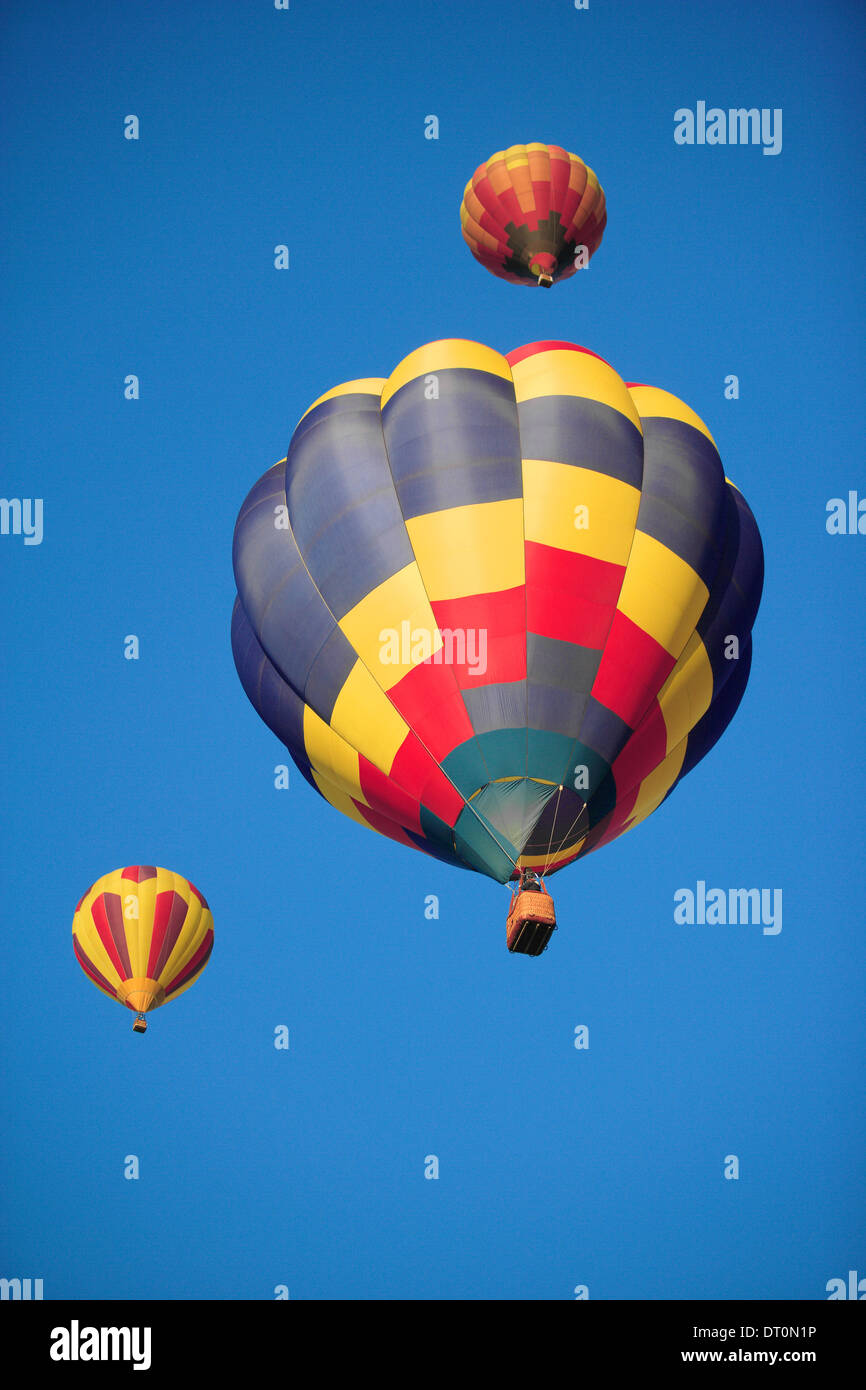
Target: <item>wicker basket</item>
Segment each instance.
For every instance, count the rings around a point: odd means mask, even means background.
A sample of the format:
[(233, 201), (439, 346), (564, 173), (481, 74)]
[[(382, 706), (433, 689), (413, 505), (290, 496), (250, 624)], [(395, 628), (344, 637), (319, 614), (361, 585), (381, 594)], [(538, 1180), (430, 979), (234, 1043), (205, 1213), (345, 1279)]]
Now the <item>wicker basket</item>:
[(528, 890), (518, 893), (512, 900), (506, 923), (507, 946), (509, 951), (523, 954), (540, 955), (546, 948), (556, 924), (555, 910), (553, 900), (548, 893)]

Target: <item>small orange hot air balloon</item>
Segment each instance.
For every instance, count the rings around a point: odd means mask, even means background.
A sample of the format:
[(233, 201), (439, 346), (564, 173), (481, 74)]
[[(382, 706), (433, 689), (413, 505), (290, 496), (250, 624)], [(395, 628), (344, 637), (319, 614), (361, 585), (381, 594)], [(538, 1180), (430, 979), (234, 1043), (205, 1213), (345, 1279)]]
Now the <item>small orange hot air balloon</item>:
[(466, 187), (460, 213), (463, 235), (476, 259), (495, 275), (517, 284), (548, 287), (586, 265), (600, 244), (606, 223), (606, 199), (595, 173), (577, 156), (555, 145), (532, 143), (497, 152), (480, 165)]
[(179, 995), (197, 980), (209, 959), (213, 942), (213, 920), (207, 903), (196, 887), (181, 875), (155, 866), (140, 865), (121, 868), (103, 876), (84, 894), (75, 911), (72, 928), (74, 953), (85, 973), (100, 990), (136, 1013), (134, 1031), (146, 1032), (146, 1014)]

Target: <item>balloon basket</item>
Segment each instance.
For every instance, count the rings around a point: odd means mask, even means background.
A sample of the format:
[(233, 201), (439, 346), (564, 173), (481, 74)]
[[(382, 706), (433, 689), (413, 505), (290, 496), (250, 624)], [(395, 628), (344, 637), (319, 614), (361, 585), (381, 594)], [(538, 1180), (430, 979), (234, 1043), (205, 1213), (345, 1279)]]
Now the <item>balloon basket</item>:
[(554, 904), (549, 893), (528, 890), (517, 893), (512, 899), (506, 922), (506, 941), (508, 952), (538, 956), (546, 950), (553, 932), (557, 929)]

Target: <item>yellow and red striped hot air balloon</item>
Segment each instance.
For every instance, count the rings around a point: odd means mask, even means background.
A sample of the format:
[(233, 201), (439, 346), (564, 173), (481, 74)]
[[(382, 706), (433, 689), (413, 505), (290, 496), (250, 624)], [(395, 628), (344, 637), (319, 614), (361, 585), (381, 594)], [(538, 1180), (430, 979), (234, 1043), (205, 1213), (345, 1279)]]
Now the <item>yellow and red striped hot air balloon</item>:
[(101, 877), (81, 899), (75, 911), (72, 928), (74, 953), (85, 973), (100, 990), (136, 1013), (135, 1032), (146, 1032), (146, 1014), (183, 993), (199, 978), (210, 956), (213, 942), (213, 920), (207, 903), (196, 887), (180, 874), (147, 864), (121, 868)]
[(556, 145), (532, 143), (497, 152), (479, 166), (466, 187), (460, 212), (463, 235), (475, 258), (493, 274), (517, 284), (549, 287), (556, 281), (569, 277), (587, 263), (601, 242), (606, 222), (606, 199), (595, 173), (577, 156)]

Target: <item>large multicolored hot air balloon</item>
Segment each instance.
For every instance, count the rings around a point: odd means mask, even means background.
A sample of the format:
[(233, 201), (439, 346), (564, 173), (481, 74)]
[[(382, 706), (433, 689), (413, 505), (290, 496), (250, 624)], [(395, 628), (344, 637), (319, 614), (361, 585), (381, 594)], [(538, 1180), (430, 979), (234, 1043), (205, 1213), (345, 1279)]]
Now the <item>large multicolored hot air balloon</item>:
[(195, 886), (179, 874), (152, 866), (137, 865), (119, 869), (103, 876), (84, 894), (75, 911), (72, 928), (74, 953), (86, 975), (102, 991), (138, 1014), (133, 1026), (136, 1032), (146, 1032), (145, 1014), (178, 997), (196, 981), (210, 958), (213, 941), (213, 920), (206, 901)]
[(233, 655), (246, 694), (312, 785), (342, 813), (396, 841), (504, 882), (529, 866), (547, 874), (608, 843), (649, 815), (716, 742), (735, 712), (748, 680), (753, 625), (764, 579), (761, 541), (752, 512), (725, 474), (710, 432), (694, 411), (664, 389), (625, 383), (601, 357), (567, 342), (538, 342), (504, 355), (473, 341), (447, 340), (424, 345), (399, 364), (390, 377), (347, 382), (321, 396), (298, 422), (286, 457), (262, 476), (241, 507), (233, 542), (237, 595), (232, 624)]
[(475, 258), (495, 275), (518, 284), (548, 287), (585, 266), (600, 244), (606, 223), (605, 195), (595, 174), (580, 158), (558, 146), (533, 143), (499, 151), (479, 166), (465, 190), (460, 212), (463, 235)]

